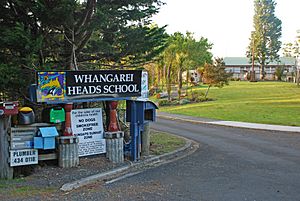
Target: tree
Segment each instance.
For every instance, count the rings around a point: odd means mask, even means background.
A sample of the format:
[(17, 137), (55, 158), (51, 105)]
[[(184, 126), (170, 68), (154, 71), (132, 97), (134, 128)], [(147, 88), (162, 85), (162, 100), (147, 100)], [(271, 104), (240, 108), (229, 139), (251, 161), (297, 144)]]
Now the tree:
[(252, 31), (250, 39), (250, 43), (246, 55), (252, 63), (252, 53), (253, 55), (253, 59), (260, 64), (260, 73), (261, 79), (264, 79), (265, 75), (264, 67), (269, 63), (275, 60), (279, 59), (278, 51), (279, 51), (281, 47), (281, 43), (279, 40), (281, 36), (281, 20), (275, 16), (275, 9), (276, 3), (272, 0), (254, 0), (254, 9), (255, 13), (253, 19), (254, 32)]
[(276, 67), (275, 72), (275, 76), (276, 76), (278, 81), (281, 81), (284, 73), (284, 67), (280, 66), (281, 67)]
[[(298, 60), (300, 57), (300, 30), (298, 30), (297, 33), (296, 40), (292, 43), (288, 43), (284, 44), (283, 52), (284, 56), (290, 57), (294, 57), (296, 59), (297, 65), (300, 65)], [(295, 66), (296, 74), (296, 82), (299, 87), (300, 77), (300, 69), (296, 67)]]
[(204, 64), (212, 64), (213, 60), (213, 56), (211, 52), (210, 52), (212, 48), (213, 44), (209, 42), (207, 38), (201, 37), (200, 40), (191, 40), (191, 42), (189, 46), (189, 63), (187, 69), (187, 76), (186, 74), (187, 85), (190, 80), (189, 77), (189, 70), (192, 69), (196, 69), (198, 72), (198, 69), (204, 66)]
[[(87, 0), (83, 1), (69, 0), (5, 0), (0, 2), (0, 66), (1, 70), (0, 79), (0, 93), (4, 93), (10, 97), (17, 97), (24, 94), (29, 84), (33, 82), (34, 76), (36, 70), (66, 70), (89, 69), (100, 68), (101, 64), (116, 66), (122, 66), (126, 65), (137, 66), (150, 61), (163, 50), (166, 38), (165, 27), (151, 26), (151, 18), (153, 14), (157, 13), (162, 3), (160, 0), (143, 0), (139, 1), (131, 0), (126, 1), (120, 0)], [(14, 79), (8, 81), (6, 77), (13, 77)], [(24, 79), (24, 71), (26, 74), (26, 79)], [(13, 76), (10, 72), (14, 72)]]
[(174, 41), (174, 37), (169, 37), (168, 40), (168, 44), (166, 48), (163, 53), (164, 62), (164, 66), (166, 66), (166, 83), (167, 87), (168, 99), (170, 102), (171, 98), (171, 91), (172, 73), (176, 57), (176, 45), (172, 42)]
[(178, 97), (179, 101), (181, 99), (182, 83), (183, 83), (182, 74), (183, 70), (186, 69), (188, 59), (189, 55), (189, 44), (191, 39), (189, 33), (187, 33), (187, 36), (184, 35), (178, 32), (177, 32), (173, 35), (174, 39), (173, 42), (176, 49), (175, 48), (176, 54), (176, 60), (178, 85)]
[[(183, 71), (191, 68), (195, 69), (199, 66), (212, 62), (212, 55), (210, 51), (212, 47), (212, 44), (208, 42), (208, 39), (201, 37), (199, 41), (195, 39), (192, 33), (188, 32), (185, 34), (178, 32), (176, 32), (170, 36), (168, 41), (168, 45), (164, 52), (164, 58), (165, 62), (164, 62), (167, 66), (167, 90), (170, 100), (171, 86), (171, 80), (175, 81), (176, 80), (178, 84), (178, 99), (180, 100), (182, 91), (183, 81), (182, 75)], [(171, 77), (172, 71), (176, 78)], [(161, 64), (157, 66), (162, 66)]]
[(216, 58), (214, 64), (206, 64), (204, 65), (203, 76), (204, 79), (206, 84), (208, 84), (208, 87), (205, 94), (205, 98), (206, 100), (209, 90), (212, 86), (221, 88), (222, 87), (229, 84), (229, 80), (228, 80), (232, 75), (231, 73), (227, 73), (225, 70), (225, 63), (223, 59), (221, 58)]

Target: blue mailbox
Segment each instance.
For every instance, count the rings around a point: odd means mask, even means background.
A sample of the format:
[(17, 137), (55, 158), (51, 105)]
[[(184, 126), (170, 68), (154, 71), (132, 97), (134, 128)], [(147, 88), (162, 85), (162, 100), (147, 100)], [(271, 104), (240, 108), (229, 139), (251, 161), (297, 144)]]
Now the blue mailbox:
[(149, 121), (153, 122), (156, 121), (156, 109), (158, 109), (157, 105), (151, 101), (134, 101), (130, 100), (126, 102), (126, 120), (129, 122), (133, 122), (131, 121), (132, 117), (135, 121), (133, 121), (140, 124), (144, 124), (145, 121)]
[(141, 131), (143, 131), (144, 127), (144, 123), (147, 121), (155, 121), (156, 119), (156, 109), (159, 109), (158, 108), (154, 102), (150, 101), (133, 100), (129, 100), (127, 101), (126, 102), (126, 120), (131, 123), (130, 124), (130, 130), (131, 140), (129, 148), (131, 154), (131, 158), (134, 162), (135, 161), (140, 158)]
[(42, 127), (38, 129), (37, 137), (34, 137), (34, 148), (37, 149), (49, 150), (50, 149), (55, 149), (55, 137), (59, 135), (57, 131), (56, 127)]

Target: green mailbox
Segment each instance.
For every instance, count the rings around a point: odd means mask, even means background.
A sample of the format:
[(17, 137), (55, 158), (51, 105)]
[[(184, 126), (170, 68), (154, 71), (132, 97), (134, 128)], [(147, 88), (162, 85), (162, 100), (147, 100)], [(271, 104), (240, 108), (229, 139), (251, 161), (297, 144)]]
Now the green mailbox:
[(42, 113), (42, 117), (44, 122), (53, 123), (60, 123), (65, 121), (65, 112), (64, 108), (63, 108), (59, 106), (54, 106), (56, 107), (45, 108)]

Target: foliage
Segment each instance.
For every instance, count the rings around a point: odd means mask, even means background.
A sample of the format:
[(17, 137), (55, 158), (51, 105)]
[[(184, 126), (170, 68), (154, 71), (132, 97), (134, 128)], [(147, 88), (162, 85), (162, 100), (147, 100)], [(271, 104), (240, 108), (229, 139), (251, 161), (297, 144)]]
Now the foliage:
[(280, 36), (281, 38), (281, 20), (275, 16), (275, 9), (276, 3), (272, 0), (254, 0), (254, 9), (255, 13), (253, 18), (253, 22), (254, 30), (251, 34), (250, 41), (247, 52), (247, 56), (252, 62), (252, 55), (254, 60), (260, 64), (261, 75), (261, 79), (264, 79), (265, 75), (264, 66), (269, 63), (279, 58), (278, 52), (281, 47)]
[(282, 77), (284, 73), (284, 67), (277, 67), (275, 70), (275, 75), (277, 78), (277, 80), (281, 81), (282, 79)]
[(205, 94), (202, 92), (198, 90), (195, 90), (191, 91), (188, 95), (188, 99), (193, 102), (204, 102), (202, 101), (206, 100), (205, 98)]
[[(177, 32), (169, 36), (168, 42), (166, 48), (157, 61), (157, 69), (158, 78), (162, 81), (161, 85), (165, 82), (167, 86), (167, 90), (170, 101), (171, 85), (173, 83), (178, 83), (178, 95), (180, 100), (181, 94), (183, 81), (182, 74), (183, 70), (196, 69), (206, 63), (212, 63), (212, 54), (210, 51), (212, 47), (212, 44), (208, 42), (208, 39), (201, 37), (199, 41), (195, 39), (192, 33), (188, 32), (185, 34), (179, 33), (181, 32)], [(164, 79), (161, 79), (161, 74)]]
[[(34, 81), (34, 72), (37, 70), (64, 70), (91, 69), (100, 68), (101, 64), (117, 67), (126, 65), (133, 67), (150, 61), (164, 49), (167, 36), (165, 33), (165, 27), (159, 27), (151, 24), (151, 17), (157, 12), (163, 3), (159, 0), (143, 0), (139, 1), (131, 0), (126, 1), (118, 0), (113, 1), (103, 0), (88, 0), (84, 1), (66, 0), (48, 0), (44, 1), (40, 0), (5, 0), (0, 2), (0, 55), (1, 61), (0, 92), (4, 93), (10, 97), (22, 95), (27, 91), (26, 87)], [(15, 77), (13, 81), (8, 82), (5, 79), (10, 76)], [(25, 72), (26, 79), (25, 80), (23, 72)], [(10, 72), (15, 72), (14, 76)]]
[(158, 100), (158, 105), (161, 106), (165, 106), (170, 105), (170, 101), (165, 99), (162, 99)]
[(212, 86), (221, 88), (222, 87), (225, 85), (228, 85), (229, 81), (229, 79), (232, 75), (231, 73), (227, 73), (225, 70), (225, 64), (223, 59), (221, 58), (216, 58), (214, 64), (205, 64), (204, 68), (203, 77), (205, 81), (206, 84), (208, 84), (208, 87), (204, 97), (206, 98), (208, 94), (210, 87)]
[(297, 41), (294, 41), (294, 43), (285, 43), (283, 49), (283, 53), (285, 57), (299, 57), (300, 53), (300, 46), (299, 41), (295, 40)]
[[(300, 30), (298, 30), (297, 33), (296, 40), (292, 43), (288, 43), (284, 44), (283, 52), (284, 56), (289, 57), (300, 58)], [(298, 68), (296, 71), (296, 81), (298, 86), (299, 86), (300, 80), (300, 71)]]

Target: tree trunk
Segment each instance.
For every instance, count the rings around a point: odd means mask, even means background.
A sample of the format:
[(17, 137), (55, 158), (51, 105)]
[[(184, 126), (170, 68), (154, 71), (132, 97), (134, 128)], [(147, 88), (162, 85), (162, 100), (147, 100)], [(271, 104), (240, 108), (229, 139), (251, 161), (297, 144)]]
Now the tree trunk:
[(300, 69), (299, 69), (295, 72), (297, 72), (296, 78), (297, 86), (299, 86), (300, 78)]
[(264, 63), (260, 65), (260, 79), (263, 80), (265, 79), (265, 74), (264, 67)]
[(206, 91), (204, 99), (205, 98), (206, 100), (210, 87), (212, 86), (210, 85), (209, 85)]
[(157, 73), (157, 82), (158, 88), (161, 84), (161, 69), (160, 68), (156, 69), (158, 70)]
[(167, 87), (168, 99), (170, 102), (171, 98), (171, 71), (172, 63), (168, 66), (167, 73)]
[(162, 74), (163, 72), (162, 76), (163, 80), (162, 78), (162, 92), (164, 90), (164, 86), (166, 83), (166, 65), (163, 66), (163, 70)]
[(188, 94), (189, 80), (189, 70), (187, 70), (186, 77), (186, 88), (187, 86), (186, 91), (186, 97)]
[(182, 66), (180, 66), (178, 72), (178, 99), (180, 100), (181, 99), (182, 85)]

